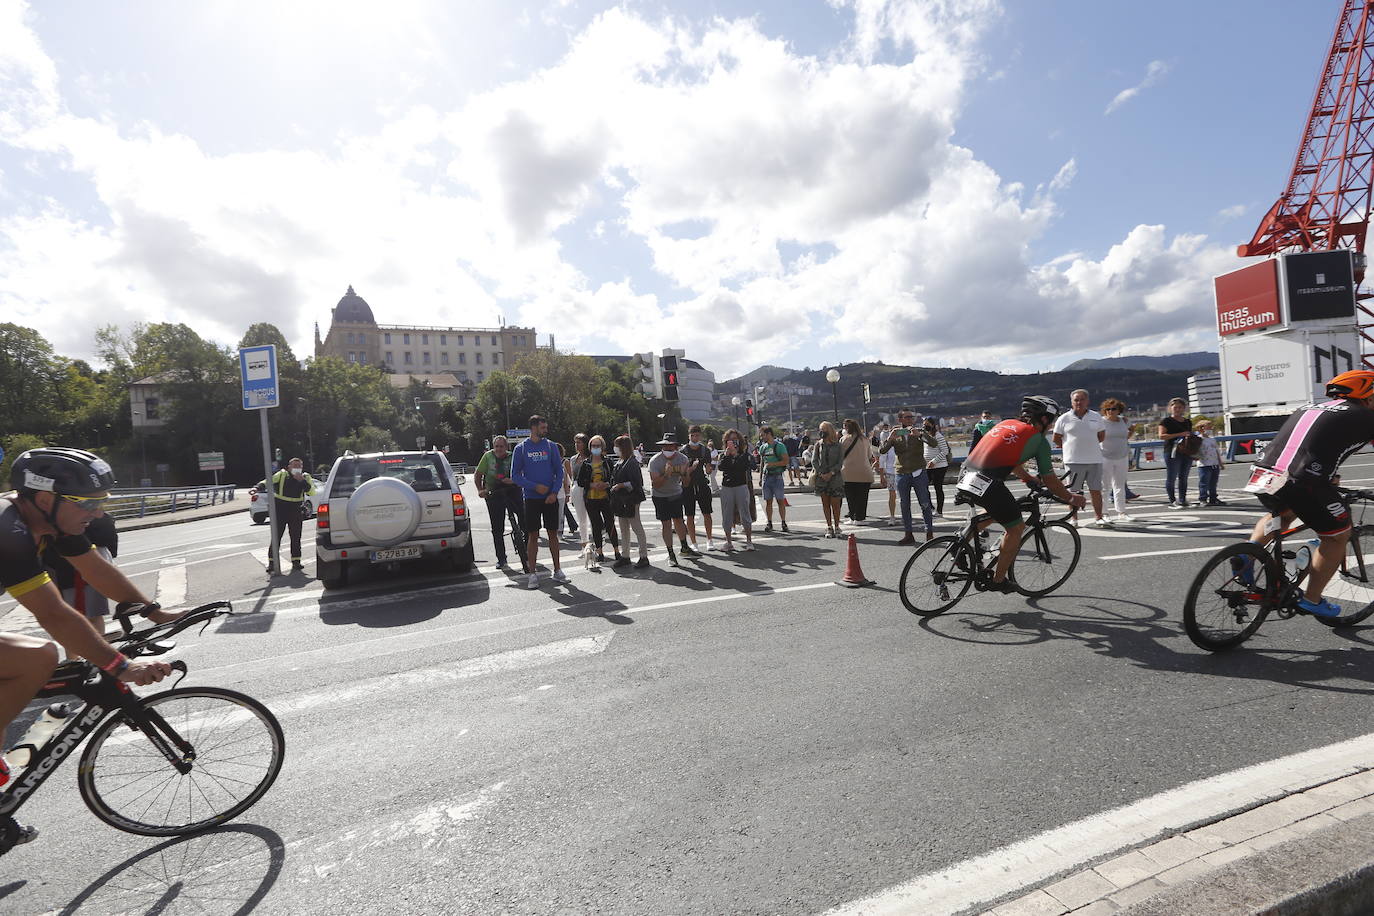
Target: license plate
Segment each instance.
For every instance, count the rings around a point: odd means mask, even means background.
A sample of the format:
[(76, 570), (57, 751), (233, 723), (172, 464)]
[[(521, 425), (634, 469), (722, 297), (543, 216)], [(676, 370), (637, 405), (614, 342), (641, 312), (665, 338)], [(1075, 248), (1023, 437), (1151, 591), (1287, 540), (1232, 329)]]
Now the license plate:
[(421, 547), (406, 547), (386, 549), (373, 551), (371, 555), (371, 563), (384, 562), (396, 560), (417, 558), (421, 556)]

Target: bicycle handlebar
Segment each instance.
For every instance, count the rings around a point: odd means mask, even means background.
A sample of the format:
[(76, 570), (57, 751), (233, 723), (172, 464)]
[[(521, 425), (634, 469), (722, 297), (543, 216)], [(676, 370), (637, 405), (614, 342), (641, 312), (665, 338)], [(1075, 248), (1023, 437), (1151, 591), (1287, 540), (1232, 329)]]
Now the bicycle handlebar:
[[(138, 604), (120, 605), (115, 615), (125, 631), (124, 635), (116, 637), (111, 640), (126, 656), (136, 656), (146, 654), (155, 654), (155, 641), (169, 637), (197, 625), (207, 626), (215, 618), (233, 614), (231, 602), (217, 601), (189, 610), (178, 619), (168, 623), (155, 625), (140, 631), (134, 630), (127, 619), (145, 605)], [(172, 662), (174, 668), (180, 666), (184, 673), (184, 663)]]
[(1374, 490), (1345, 488), (1346, 487), (1337, 487), (1338, 492), (1345, 498), (1352, 501), (1374, 501)]

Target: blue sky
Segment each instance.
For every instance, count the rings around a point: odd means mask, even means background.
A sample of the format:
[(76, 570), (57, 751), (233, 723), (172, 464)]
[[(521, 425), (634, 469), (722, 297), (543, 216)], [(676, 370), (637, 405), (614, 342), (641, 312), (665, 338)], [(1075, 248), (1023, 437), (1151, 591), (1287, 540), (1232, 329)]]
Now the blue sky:
[(861, 359), (1021, 370), (1054, 369), (1080, 356), (1214, 348), (1209, 278), (1241, 264), (1234, 252), (1281, 190), (1340, 4), (1163, 0), (1149, 4), (1071, 0), (828, 0), (598, 3), (581, 0), (510, 2), (77, 3), (0, 1), (0, 318), (38, 327), (64, 354), (90, 356), (96, 325), (174, 319), (231, 345), (252, 321), (272, 320), (307, 354), (311, 330), (351, 283), (384, 322), (435, 324), (531, 323), (564, 347), (600, 354), (680, 345), (723, 378), (764, 362), (815, 366)]

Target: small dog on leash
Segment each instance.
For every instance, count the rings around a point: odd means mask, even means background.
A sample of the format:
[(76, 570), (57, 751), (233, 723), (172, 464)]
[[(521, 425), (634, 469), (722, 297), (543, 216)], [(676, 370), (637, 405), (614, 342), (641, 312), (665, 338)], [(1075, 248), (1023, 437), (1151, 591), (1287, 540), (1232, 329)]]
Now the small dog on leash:
[(589, 571), (600, 571), (601, 565), (595, 545), (589, 542), (583, 547), (582, 554), (585, 569)]

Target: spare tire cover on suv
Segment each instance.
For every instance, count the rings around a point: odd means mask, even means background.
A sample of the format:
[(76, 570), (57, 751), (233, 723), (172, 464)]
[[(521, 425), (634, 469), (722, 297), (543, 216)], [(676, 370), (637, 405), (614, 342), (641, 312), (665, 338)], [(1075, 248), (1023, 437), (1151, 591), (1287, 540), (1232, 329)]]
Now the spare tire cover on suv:
[(406, 482), (395, 478), (378, 477), (360, 484), (348, 500), (346, 514), (349, 528), (365, 542), (376, 547), (387, 547), (400, 543), (413, 535), (421, 520), (423, 510), (419, 496)]

